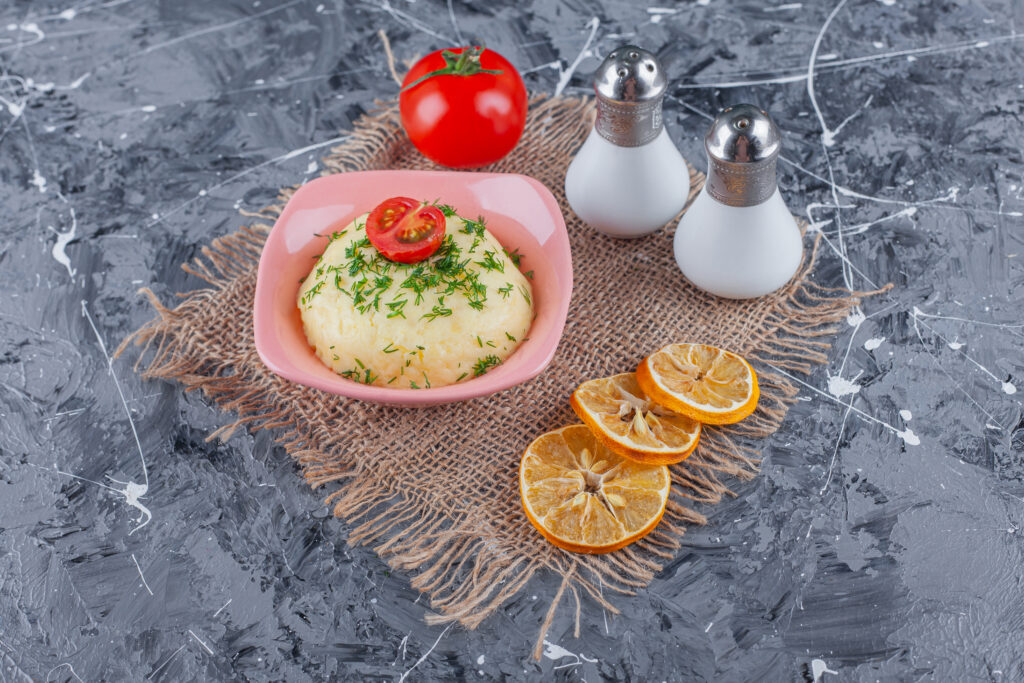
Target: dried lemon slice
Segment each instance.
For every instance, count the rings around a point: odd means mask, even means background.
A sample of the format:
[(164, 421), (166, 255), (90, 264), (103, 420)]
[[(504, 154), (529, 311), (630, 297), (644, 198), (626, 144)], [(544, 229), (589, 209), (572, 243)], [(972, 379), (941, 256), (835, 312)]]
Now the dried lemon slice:
[(709, 345), (691, 344), (671, 344), (650, 355), (640, 363), (636, 375), (639, 385), (647, 396), (661, 405), (706, 424), (720, 425), (738, 422), (752, 413), (758, 403), (759, 391), (756, 374), (749, 364), (738, 355)]
[(585, 382), (572, 394), (570, 403), (581, 419), (604, 445), (619, 455), (642, 463), (662, 465), (680, 462), (692, 452), (698, 443), (701, 427), (697, 421), (656, 404), (647, 397), (638, 384), (634, 373), (626, 373)]
[(671, 480), (667, 467), (640, 464), (620, 457), (607, 448), (583, 425), (572, 425), (543, 434), (530, 444), (523, 456), (520, 467), (520, 492), (525, 515), (544, 537), (559, 548), (580, 553), (604, 553), (619, 549), (645, 536), (656, 527), (665, 511)]

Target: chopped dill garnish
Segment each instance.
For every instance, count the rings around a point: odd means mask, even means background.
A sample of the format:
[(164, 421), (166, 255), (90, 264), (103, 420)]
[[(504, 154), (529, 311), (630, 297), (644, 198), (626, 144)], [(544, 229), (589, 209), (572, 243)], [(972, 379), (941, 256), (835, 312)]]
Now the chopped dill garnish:
[(492, 354), (478, 359), (473, 369), (474, 377), (480, 376), (486, 373), (490, 369), (501, 363), (500, 359), (495, 355)]
[[(505, 272), (505, 263), (496, 248), (488, 249), (485, 218), (479, 217), (475, 220), (463, 220), (459, 233), (471, 236), (472, 246), (456, 243), (457, 234), (448, 233), (435, 253), (423, 261), (412, 264), (396, 263), (385, 258), (373, 246), (365, 233), (365, 220), (356, 220), (353, 228), (333, 232), (329, 237), (329, 243), (347, 236), (342, 252), (344, 257), (333, 263), (324, 262), (321, 255), (313, 273), (318, 282), (304, 294), (301, 303), (306, 306), (319, 291), (323, 282), (332, 282), (336, 290), (350, 298), (355, 309), (362, 314), (381, 312), (388, 318), (406, 318), (408, 301), (419, 307), (433, 295), (440, 297), (462, 296), (471, 308), (482, 312), (486, 307), (488, 291), (480, 276), (486, 271)], [(420, 317), (430, 320), (455, 314), (454, 307), (442, 301)], [(447, 217), (458, 216), (455, 207), (435, 199), (432, 203)], [(518, 268), (522, 257), (518, 250), (502, 249)], [(511, 282), (497, 290), (505, 300), (515, 290)], [(481, 255), (474, 260), (474, 253), (479, 246)], [(523, 298), (531, 300), (527, 292)]]
[(531, 297), (528, 290), (524, 287), (520, 285), (519, 289), (520, 289), (522, 295), (528, 304), (532, 305)]
[(404, 320), (405, 316), (403, 309), (408, 300), (402, 299), (388, 303), (384, 305), (391, 311), (387, 314), (387, 318), (402, 317)]
[(482, 348), (483, 346), (483, 342), (480, 336), (478, 335), (476, 338), (478, 345), (478, 346)]
[(427, 319), (429, 323), (439, 317), (450, 317), (453, 313), (452, 309), (448, 308), (443, 305), (443, 298), (442, 296), (440, 302), (433, 307), (430, 313), (424, 314), (420, 319)]
[(425, 388), (430, 388), (431, 386), (429, 379), (426, 372), (424, 371), (422, 372), (425, 384)]
[(521, 263), (522, 255), (517, 248), (510, 251), (506, 248), (504, 248), (505, 253), (516, 267), (519, 268)]
[(433, 202), (433, 203), (442, 213), (446, 218), (456, 215), (456, 211), (451, 205), (445, 204), (440, 204), (438, 199)]
[(476, 237), (483, 238), (485, 234), (486, 227), (485, 222), (482, 216), (479, 216), (476, 221), (464, 219), (464, 225), (461, 231), (466, 234), (475, 235)]
[(314, 297), (318, 294), (324, 285), (324, 281), (318, 281), (315, 285), (308, 290), (301, 298), (301, 302), (305, 305), (310, 303)]
[(365, 369), (365, 365), (357, 358), (355, 358), (355, 361), (357, 365), (358, 365), (360, 369)]
[(525, 272), (524, 275), (530, 279), (534, 279), (534, 272), (535, 271), (531, 270)]
[(411, 380), (410, 381), (410, 388), (415, 389), (420, 389), (420, 388), (416, 383), (415, 381)]
[(393, 346), (393, 344), (389, 342), (387, 346), (382, 349), (384, 353), (388, 354), (393, 353), (399, 351), (399, 349), (398, 348)]
[(504, 273), (504, 262), (496, 259), (495, 260), (496, 252), (488, 250), (484, 252), (484, 259), (476, 262), (479, 265), (485, 269)]
[(356, 363), (361, 367), (347, 370), (340, 373), (342, 377), (361, 383), (369, 385), (379, 378), (379, 375), (374, 375), (371, 369), (365, 368), (357, 358)]
[(505, 334), (507, 338), (508, 339), (513, 342), (517, 341), (516, 337), (512, 335), (507, 331), (506, 330)]
[(468, 375), (468, 372), (463, 372), (456, 380), (456, 382), (460, 381)]
[(398, 378), (399, 377), (395, 376), (388, 380), (387, 384), (390, 384), (397, 380)]

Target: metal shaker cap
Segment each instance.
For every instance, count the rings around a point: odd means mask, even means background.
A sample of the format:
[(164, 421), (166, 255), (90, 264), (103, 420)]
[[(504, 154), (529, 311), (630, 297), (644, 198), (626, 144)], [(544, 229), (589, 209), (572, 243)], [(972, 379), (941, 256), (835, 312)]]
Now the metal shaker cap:
[(722, 111), (715, 119), (705, 138), (705, 146), (709, 161), (708, 175), (706, 183), (710, 196), (729, 206), (752, 206), (766, 201), (775, 191), (777, 186), (776, 171), (777, 158), (781, 149), (781, 136), (779, 130), (765, 110), (749, 104), (737, 104)]
[(639, 146), (652, 141), (663, 130), (662, 102), (667, 89), (667, 79), (656, 57), (650, 52), (633, 45), (624, 45), (614, 50), (607, 56), (594, 75), (594, 86), (597, 97), (597, 118), (594, 126), (601, 136), (619, 146)]

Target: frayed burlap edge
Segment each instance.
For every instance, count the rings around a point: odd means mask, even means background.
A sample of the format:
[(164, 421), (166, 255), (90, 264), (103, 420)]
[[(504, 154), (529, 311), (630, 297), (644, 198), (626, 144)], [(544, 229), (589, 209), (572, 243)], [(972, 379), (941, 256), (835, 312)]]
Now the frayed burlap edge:
[[(471, 629), (518, 592), (542, 568), (563, 577), (541, 627), (534, 654), (539, 659), (545, 634), (566, 591), (575, 599), (575, 634), (579, 633), (581, 590), (614, 614), (619, 611), (604, 595), (605, 589), (628, 595), (647, 585), (665, 561), (672, 559), (687, 524), (705, 524), (705, 516), (681, 503), (680, 498), (712, 505), (731, 492), (722, 477), (752, 478), (757, 473), (758, 452), (748, 444), (751, 438), (769, 435), (779, 427), (798, 389), (791, 379), (771, 368), (806, 374), (814, 364), (825, 363), (835, 327), (863, 297), (877, 292), (856, 292), (819, 286), (810, 281), (818, 246), (817, 240), (791, 283), (775, 295), (762, 320), (750, 321), (751, 335), (738, 350), (758, 366), (762, 397), (757, 412), (737, 426), (705, 429), (698, 451), (682, 465), (672, 467), (673, 493), (661, 525), (642, 541), (609, 555), (581, 556), (560, 552), (544, 557), (510, 559), (468, 531), (472, 523), (439, 513), (423, 515), (429, 504), (391, 492), (361, 474), (357, 456), (329, 449), (288, 411), (288, 396), (275, 401), (269, 377), (252, 346), (241, 368), (206, 355), (188, 323), (191, 316), (219, 295), (243, 284), (255, 271), (267, 233), (296, 188), (284, 188), (275, 203), (259, 212), (241, 212), (262, 221), (217, 239), (184, 269), (210, 285), (186, 294), (177, 308), (166, 308), (149, 289), (142, 289), (159, 315), (123, 341), (117, 352), (118, 356), (132, 343), (143, 346), (135, 369), (147, 359), (143, 377), (179, 381), (187, 391), (199, 389), (223, 409), (237, 413), (238, 419), (212, 433), (207, 439), (227, 438), (239, 427), (281, 430), (277, 440), (300, 465), (306, 480), (314, 489), (337, 481), (342, 485), (325, 499), (337, 515), (353, 525), (349, 541), (369, 545), (393, 568), (412, 573), (411, 586), (428, 594), (437, 613), (426, 616), (429, 623), (459, 622)], [(393, 106), (358, 120), (348, 141), (332, 150), (323, 162), (329, 173), (361, 169), (379, 149), (401, 142)], [(531, 117), (557, 106), (574, 107), (577, 115), (590, 116), (593, 107), (587, 100), (532, 98)], [(692, 199), (703, 185), (704, 175), (692, 170)], [(312, 391), (289, 384), (280, 392)]]

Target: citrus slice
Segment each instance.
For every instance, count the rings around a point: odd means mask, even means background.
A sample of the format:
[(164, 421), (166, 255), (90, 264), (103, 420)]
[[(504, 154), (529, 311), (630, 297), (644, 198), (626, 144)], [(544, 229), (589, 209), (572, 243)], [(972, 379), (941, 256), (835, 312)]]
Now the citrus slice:
[(624, 373), (615, 376), (583, 382), (572, 395), (570, 403), (579, 417), (605, 446), (620, 456), (646, 464), (665, 465), (682, 461), (692, 452), (698, 443), (701, 427), (697, 421), (659, 405), (649, 399), (640, 388), (634, 373)]
[(543, 434), (527, 447), (520, 465), (520, 492), (525, 515), (544, 537), (557, 547), (574, 552), (593, 554), (617, 550), (645, 536), (657, 526), (665, 511), (671, 480), (667, 467), (640, 464), (619, 456), (606, 448), (585, 425), (572, 425)]
[(639, 385), (647, 396), (665, 407), (706, 424), (718, 425), (738, 422), (752, 413), (758, 403), (759, 391), (756, 374), (749, 364), (738, 355), (709, 345), (691, 344), (671, 344), (653, 353), (640, 363), (636, 374)]

